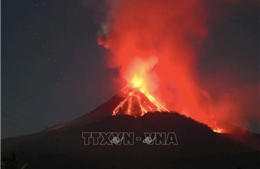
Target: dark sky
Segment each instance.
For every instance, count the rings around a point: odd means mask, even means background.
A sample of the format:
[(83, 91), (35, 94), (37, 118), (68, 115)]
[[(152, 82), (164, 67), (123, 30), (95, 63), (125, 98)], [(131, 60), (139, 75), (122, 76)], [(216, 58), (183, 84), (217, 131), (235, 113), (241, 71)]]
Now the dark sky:
[[(106, 63), (107, 51), (102, 47), (97, 45), (97, 34), (102, 18), (102, 0), (92, 0), (87, 1), (75, 0), (2, 0), (2, 137), (7, 137), (32, 133), (40, 131), (47, 127), (73, 119), (90, 111), (108, 99), (119, 90), (120, 86), (115, 85), (115, 79), (118, 75), (118, 71), (107, 68)], [(206, 75), (224, 73), (232, 66), (234, 80), (239, 79), (236, 83), (259, 84), (259, 13), (258, 8), (249, 7), (239, 6), (222, 6), (223, 11), (218, 11), (214, 19), (210, 24), (210, 36), (206, 42), (199, 66), (202, 73), (207, 71)], [(257, 131), (258, 120), (252, 119), (250, 127), (252, 131)], [(222, 17), (218, 15), (229, 10), (229, 17)], [(259, 100), (253, 100), (252, 106), (258, 108)]]

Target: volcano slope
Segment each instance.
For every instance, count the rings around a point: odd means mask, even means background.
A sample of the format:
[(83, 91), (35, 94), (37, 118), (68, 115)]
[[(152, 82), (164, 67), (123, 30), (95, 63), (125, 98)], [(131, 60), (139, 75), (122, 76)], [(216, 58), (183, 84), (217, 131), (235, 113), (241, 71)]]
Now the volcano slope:
[[(25, 136), (10, 138), (2, 140), (2, 157), (9, 156), (13, 152), (18, 153), (20, 163), (29, 163), (31, 167), (40, 169), (47, 168), (81, 169), (85, 168), (89, 169), (106, 168), (146, 169), (162, 169), (179, 168), (183, 169), (190, 168), (234, 169), (241, 168), (257, 168), (260, 166), (259, 159), (259, 148), (260, 138), (258, 134), (254, 134), (243, 130), (233, 126), (234, 134), (215, 133), (207, 126), (191, 119), (174, 112), (159, 112), (147, 113), (142, 116), (137, 117), (121, 114), (111, 116), (116, 106), (125, 99), (116, 95), (109, 100), (95, 109), (95, 110), (69, 122), (51, 127), (41, 132)], [(140, 137), (142, 141), (134, 141), (134, 145), (92, 145), (84, 145), (83, 132), (133, 132), (135, 138)], [(144, 132), (174, 132), (178, 143), (177, 145), (149, 145), (142, 142), (145, 138)]]

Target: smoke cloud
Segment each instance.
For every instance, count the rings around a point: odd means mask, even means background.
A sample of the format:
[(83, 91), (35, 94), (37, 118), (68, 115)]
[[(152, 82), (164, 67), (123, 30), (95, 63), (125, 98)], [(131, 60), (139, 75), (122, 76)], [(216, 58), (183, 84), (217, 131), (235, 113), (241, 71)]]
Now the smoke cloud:
[[(203, 44), (209, 35), (208, 24), (210, 20), (211, 14), (208, 2), (205, 0), (114, 0), (108, 0), (107, 3), (109, 9), (107, 22), (103, 23), (99, 36), (98, 43), (109, 49), (112, 53), (108, 60), (109, 67), (114, 68), (119, 68), (121, 77), (128, 83), (135, 76), (142, 76), (148, 90), (152, 94), (169, 109), (184, 114), (213, 128), (221, 127), (218, 123), (219, 120), (231, 118), (239, 107), (236, 100), (231, 101), (234, 97), (225, 95), (217, 99), (211, 97), (215, 96), (213, 88), (205, 90), (199, 82), (200, 76), (197, 68), (199, 59), (199, 55), (203, 48)], [(230, 4), (238, 3), (238, 1), (230, 0), (221, 2)], [(233, 118), (236, 123), (241, 122), (241, 116), (237, 115), (237, 118)], [(227, 90), (226, 87), (221, 88), (221, 93)], [(246, 89), (239, 92), (243, 93), (247, 91)]]

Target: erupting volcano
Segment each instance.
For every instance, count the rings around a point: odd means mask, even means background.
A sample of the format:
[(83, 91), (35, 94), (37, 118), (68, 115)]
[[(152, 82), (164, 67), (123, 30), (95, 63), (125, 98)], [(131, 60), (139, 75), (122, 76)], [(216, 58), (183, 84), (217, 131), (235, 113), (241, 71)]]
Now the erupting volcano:
[(119, 105), (114, 109), (112, 115), (122, 114), (131, 115), (136, 117), (141, 116), (149, 112), (168, 112), (168, 110), (161, 104), (149, 93), (145, 87), (146, 87), (145, 82), (143, 79), (136, 77), (138, 76), (133, 76), (135, 77), (131, 80), (131, 84), (130, 84), (121, 90), (118, 95), (123, 98), (123, 102), (122, 100)]
[(124, 100), (120, 102), (120, 104), (113, 110), (113, 114), (112, 115), (122, 114), (131, 115), (136, 117), (138, 116), (142, 116), (147, 113), (150, 112), (164, 112), (169, 111), (157, 102), (154, 97), (147, 92), (139, 88), (135, 88), (125, 87), (120, 93), (121, 96), (124, 97)]
[[(215, 100), (211, 93), (200, 81), (197, 65), (199, 60), (200, 50), (208, 36), (208, 28), (207, 26), (209, 17), (205, 1), (201, 0), (180, 1), (176, 0), (156, 0), (152, 1), (148, 0), (113, 0), (108, 2), (109, 9), (105, 23), (101, 23), (101, 28), (98, 35), (98, 44), (106, 48), (111, 53), (107, 59), (109, 68), (117, 69), (120, 76), (116, 78), (119, 86), (128, 86), (121, 91), (122, 102), (114, 109), (112, 115), (123, 114), (131, 115), (136, 117), (141, 116), (149, 112), (167, 112), (174, 111), (189, 117), (199, 122), (206, 124), (216, 132), (223, 132), (223, 127), (219, 125), (219, 120), (228, 119), (235, 108), (229, 101)], [(232, 117), (235, 122), (239, 123), (238, 116)]]
[[(254, 0), (110, 0), (76, 0), (67, 2), (63, 1), (36, 5), (28, 4), (26, 9), (33, 6), (32, 10), (20, 11), (20, 3), (8, 2), (4, 11), (9, 18), (4, 19), (5, 23), (18, 27), (6, 33), (4, 47), (5, 62), (4, 67), (4, 110), (3, 127), (25, 128), (28, 132), (35, 128), (43, 129), (36, 133), (1, 140), (2, 162), (4, 168), (31, 168), (44, 169), (48, 168), (77, 169), (85, 168), (90, 169), (170, 169), (174, 168), (189, 169), (218, 169), (259, 168), (260, 135), (244, 129), (247, 118), (244, 114), (252, 114), (256, 94), (259, 88), (251, 90), (254, 80), (251, 72), (256, 70), (254, 66), (250, 69), (239, 64), (250, 64), (256, 47), (255, 30), (251, 17), (244, 17), (244, 11), (240, 13), (235, 7), (224, 5), (228, 3), (232, 4), (241, 1), (241, 6), (247, 6), (245, 2)], [(232, 11), (237, 14), (218, 28), (213, 23), (221, 21), (221, 17)], [(234, 78), (238, 73), (249, 77), (238, 79)], [(99, 105), (100, 101), (110, 96), (114, 94), (111, 98)], [(13, 16), (17, 13), (22, 13), (16, 20)], [(88, 6), (86, 12), (81, 3)], [(54, 125), (45, 129), (41, 126)], [(10, 134), (17, 131), (10, 128)], [(7, 24), (3, 30), (10, 29)], [(234, 65), (239, 71), (232, 70)], [(248, 83), (240, 84), (244, 79)], [(239, 21), (244, 25), (236, 25)], [(101, 9), (93, 7), (100, 5)], [(19, 34), (13, 34), (15, 29)], [(226, 85), (225, 81), (233, 83)], [(37, 120), (43, 123), (37, 125)], [(25, 40), (31, 42), (23, 44)], [(251, 12), (251, 8), (246, 9)]]
[[(118, 115), (128, 115), (136, 117), (139, 117), (145, 115), (146, 113), (161, 112), (170, 112), (170, 110), (169, 110), (162, 105), (148, 92), (141, 88), (136, 86), (134, 87), (127, 86), (117, 93), (117, 96), (121, 98), (122, 100), (113, 110), (112, 114), (113, 116)], [(210, 126), (214, 132), (219, 133), (223, 133), (224, 131), (221, 127), (220, 129), (217, 125), (214, 126)], [(186, 117), (188, 115), (182, 114)]]

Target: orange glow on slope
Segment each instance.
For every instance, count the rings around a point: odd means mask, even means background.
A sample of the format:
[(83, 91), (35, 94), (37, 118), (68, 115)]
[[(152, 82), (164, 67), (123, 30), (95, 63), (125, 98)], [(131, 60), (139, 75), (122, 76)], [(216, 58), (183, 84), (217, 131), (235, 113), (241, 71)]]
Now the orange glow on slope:
[(222, 129), (218, 128), (217, 129), (213, 129), (214, 132), (219, 133), (223, 133)]

